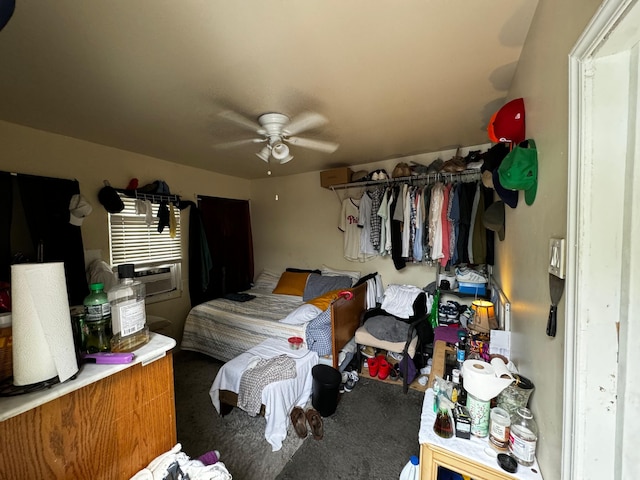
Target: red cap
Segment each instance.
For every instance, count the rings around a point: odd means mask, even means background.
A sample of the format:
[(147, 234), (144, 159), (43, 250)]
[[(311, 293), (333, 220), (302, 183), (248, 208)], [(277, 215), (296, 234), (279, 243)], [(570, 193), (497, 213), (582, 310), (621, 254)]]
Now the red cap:
[(489, 123), (488, 129), (489, 137), (493, 142), (505, 142), (520, 143), (526, 139), (525, 128), (525, 111), (523, 98), (518, 98), (509, 102), (496, 112)]
[(499, 143), (499, 139), (496, 137), (494, 129), (494, 122), (498, 113), (499, 112), (495, 112), (492, 116), (488, 125), (487, 129), (489, 138), (491, 142), (495, 143)]

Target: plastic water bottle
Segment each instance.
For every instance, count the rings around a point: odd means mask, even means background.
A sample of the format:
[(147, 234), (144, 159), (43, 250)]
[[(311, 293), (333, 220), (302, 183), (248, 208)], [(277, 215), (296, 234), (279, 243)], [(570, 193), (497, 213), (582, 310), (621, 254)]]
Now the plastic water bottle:
[(420, 480), (419, 459), (416, 455), (410, 457), (410, 461), (405, 465), (399, 476), (399, 480)]
[(110, 339), (112, 334), (111, 325), (111, 310), (107, 295), (103, 290), (104, 285), (101, 283), (95, 283), (90, 285), (90, 294), (84, 299), (85, 319), (87, 331), (86, 348), (89, 353), (106, 352), (110, 351)]

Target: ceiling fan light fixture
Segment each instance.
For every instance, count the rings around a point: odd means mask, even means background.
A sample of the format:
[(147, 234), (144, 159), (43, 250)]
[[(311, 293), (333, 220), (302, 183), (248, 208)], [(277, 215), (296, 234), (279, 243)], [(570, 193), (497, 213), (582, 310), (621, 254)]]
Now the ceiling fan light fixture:
[(269, 158), (270, 154), (269, 149), (268, 147), (264, 147), (260, 152), (256, 153), (256, 157), (257, 156), (262, 160), (267, 163), (269, 162)]
[(282, 163), (287, 163), (282, 161), (290, 157), (289, 150), (288, 146), (281, 142), (276, 142), (272, 147), (271, 153), (274, 159), (278, 160)]

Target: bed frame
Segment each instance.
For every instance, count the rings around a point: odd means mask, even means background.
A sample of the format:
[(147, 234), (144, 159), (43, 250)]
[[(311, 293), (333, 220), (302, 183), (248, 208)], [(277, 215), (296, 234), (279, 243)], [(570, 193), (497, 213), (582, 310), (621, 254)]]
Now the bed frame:
[(354, 298), (348, 300), (344, 297), (339, 297), (336, 301), (332, 302), (331, 307), (332, 351), (333, 367), (338, 369), (338, 357), (339, 353), (348, 342), (353, 338), (358, 327), (359, 327), (361, 314), (365, 308), (366, 304), (366, 282), (351, 290)]
[[(366, 306), (366, 283), (352, 289), (353, 296), (350, 300), (341, 296), (330, 305), (331, 311), (332, 347), (332, 352), (333, 368), (339, 369), (338, 361), (339, 353), (349, 341), (353, 338), (360, 323), (361, 314)], [(237, 405), (238, 393), (227, 390), (220, 390), (219, 395), (221, 410), (221, 415), (226, 415)], [(265, 408), (263, 404), (260, 411), (260, 415), (264, 416)]]

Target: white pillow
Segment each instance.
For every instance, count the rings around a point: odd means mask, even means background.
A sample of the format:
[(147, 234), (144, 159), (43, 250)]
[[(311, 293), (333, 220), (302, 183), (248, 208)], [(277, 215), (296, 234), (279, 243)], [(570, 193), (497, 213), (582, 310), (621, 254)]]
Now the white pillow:
[(282, 323), (294, 325), (298, 325), (306, 323), (312, 320), (318, 316), (323, 311), (314, 305), (305, 303), (293, 311), (286, 317), (279, 322)]
[(361, 276), (361, 272), (357, 271), (351, 271), (334, 269), (323, 264), (321, 270), (321, 275), (332, 276), (348, 276), (352, 278), (352, 286), (359, 280)]
[(265, 290), (271, 292), (277, 285), (281, 275), (281, 273), (277, 273), (268, 269), (264, 269), (256, 279), (253, 285), (253, 289)]

